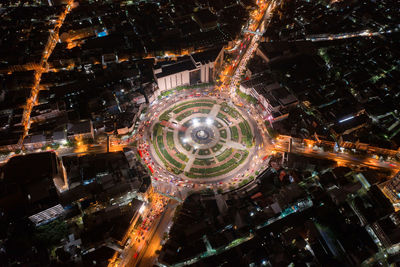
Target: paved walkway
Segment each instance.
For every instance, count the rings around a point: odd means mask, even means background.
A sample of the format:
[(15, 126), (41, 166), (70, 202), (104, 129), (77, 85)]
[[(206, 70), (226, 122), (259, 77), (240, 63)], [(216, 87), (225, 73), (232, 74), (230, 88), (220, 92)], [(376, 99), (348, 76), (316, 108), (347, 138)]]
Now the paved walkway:
[(214, 105), (211, 110), (208, 116), (208, 117), (215, 118), (217, 115), (220, 109), (220, 105), (218, 104), (214, 104)]
[(192, 149), (189, 153), (188, 157), (189, 159), (184, 169), (184, 172), (189, 172), (196, 158), (197, 154), (199, 151), (198, 149), (195, 153), (195, 154), (192, 153)]
[[(219, 136), (220, 130), (225, 129), (227, 132), (227, 138), (217, 138), (222, 139), (226, 142), (222, 142), (223, 148), (217, 152), (209, 155), (198, 155), (199, 149), (193, 154), (194, 146), (188, 152), (182, 145), (179, 139), (178, 132), (175, 128), (173, 136), (176, 149), (186, 155), (189, 160), (185, 164), (183, 173), (176, 175), (182, 179), (190, 180), (196, 183), (201, 183), (205, 182), (210, 183), (216, 183), (228, 180), (234, 177), (239, 177), (240, 174), (243, 174), (251, 168), (254, 168), (254, 164), (252, 156), (256, 152), (256, 148), (259, 142), (258, 138), (256, 138), (256, 146), (249, 149), (244, 145), (238, 142), (231, 140), (231, 134), (230, 127), (236, 126), (238, 128), (239, 140), (241, 139), (241, 132), (238, 124), (243, 120), (248, 120), (250, 127), (254, 131), (253, 118), (242, 114), (244, 108), (234, 107), (243, 117), (239, 116), (239, 118), (235, 119), (228, 114), (230, 121), (230, 125), (226, 125), (223, 120), (220, 120), (217, 116), (219, 112), (223, 112), (219, 103), (215, 103), (208, 114), (202, 114), (198, 113), (192, 114), (180, 121), (181, 122), (176, 121), (177, 114), (171, 113), (171, 117), (170, 122), (175, 121), (178, 125), (182, 125), (187, 121), (192, 119), (195, 117), (208, 117), (212, 118), (216, 121), (221, 123), (224, 127), (215, 130)], [(225, 148), (231, 148), (241, 150), (247, 150), (250, 154), (242, 164), (233, 170), (225, 174), (211, 178), (190, 178), (185, 176), (184, 172), (190, 172), (196, 158), (200, 159), (203, 158), (213, 158), (217, 164), (221, 164), (216, 157)], [(164, 166), (160, 159), (158, 159), (153, 147), (150, 146), (151, 155), (160, 166)], [(193, 146), (191, 138), (189, 138), (188, 143)], [(170, 175), (168, 171), (166, 171), (166, 175)], [(154, 126), (154, 121), (152, 127)], [(150, 133), (152, 132), (150, 128)]]
[(226, 146), (240, 150), (245, 150), (246, 148), (246, 146), (242, 144), (229, 140), (226, 140), (226, 144), (225, 144)]

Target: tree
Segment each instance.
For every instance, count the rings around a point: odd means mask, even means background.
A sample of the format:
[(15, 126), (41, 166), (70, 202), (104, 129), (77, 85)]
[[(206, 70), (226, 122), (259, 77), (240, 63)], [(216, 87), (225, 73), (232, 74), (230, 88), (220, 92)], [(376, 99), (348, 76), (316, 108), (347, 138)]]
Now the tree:
[(53, 143), (55, 144), (52, 144), (52, 148), (56, 150), (61, 146), (57, 143)]
[(39, 226), (36, 230), (34, 234), (34, 239), (39, 243), (48, 246), (53, 246), (58, 244), (60, 240), (66, 236), (67, 236), (68, 232), (67, 225), (63, 220), (59, 219), (57, 219), (45, 225)]
[(245, 179), (241, 182), (240, 182), (239, 186), (243, 186), (247, 184), (249, 182), (248, 179)]

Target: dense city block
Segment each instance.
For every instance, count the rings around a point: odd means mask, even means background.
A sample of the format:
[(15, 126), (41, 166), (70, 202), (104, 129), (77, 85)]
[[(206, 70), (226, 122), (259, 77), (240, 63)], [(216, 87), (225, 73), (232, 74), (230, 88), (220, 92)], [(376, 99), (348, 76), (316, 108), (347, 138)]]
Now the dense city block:
[(396, 266), (400, 264), (400, 68), (400, 16), (398, 0), (130, 0), (6, 0), (0, 2), (0, 266), (230, 266)]

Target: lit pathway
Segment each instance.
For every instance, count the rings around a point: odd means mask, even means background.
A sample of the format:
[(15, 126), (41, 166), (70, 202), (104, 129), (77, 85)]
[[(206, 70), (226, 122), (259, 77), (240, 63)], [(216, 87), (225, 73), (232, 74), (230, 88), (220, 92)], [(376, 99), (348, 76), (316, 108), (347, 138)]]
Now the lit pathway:
[(246, 148), (246, 146), (244, 145), (230, 140), (226, 140), (226, 144), (224, 144), (228, 147), (234, 148), (240, 150), (245, 150)]
[(208, 117), (215, 118), (217, 115), (220, 109), (220, 105), (219, 104), (215, 104), (212, 108), (210, 112)]
[(41, 67), (35, 71), (33, 85), (31, 89), (30, 96), (27, 100), (23, 113), (21, 124), (24, 127), (23, 132), (17, 144), (21, 147), (23, 144), (24, 138), (28, 135), (30, 127), (31, 121), (31, 113), (33, 108), (37, 103), (37, 97), (39, 93), (40, 89), (40, 83), (42, 74), (46, 71), (47, 65), (47, 61), (54, 49), (59, 39), (59, 31), (64, 22), (66, 15), (72, 10), (73, 0), (69, 0), (63, 11), (57, 19), (57, 22), (54, 27), (50, 32), (50, 34), (41, 57), (40, 65)]
[(193, 155), (192, 150), (189, 153), (188, 158), (189, 156), (189, 160), (186, 165), (184, 169), (184, 172), (189, 172), (196, 158), (196, 156), (199, 150), (197, 150)]

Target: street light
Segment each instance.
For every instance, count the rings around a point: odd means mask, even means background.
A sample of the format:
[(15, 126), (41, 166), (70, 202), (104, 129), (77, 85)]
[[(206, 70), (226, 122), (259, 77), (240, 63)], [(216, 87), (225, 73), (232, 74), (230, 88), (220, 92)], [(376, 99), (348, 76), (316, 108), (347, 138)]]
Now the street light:
[(199, 120), (197, 119), (193, 119), (193, 121), (192, 122), (195, 127), (199, 125)]
[(139, 210), (139, 213), (142, 214), (143, 214), (144, 211), (146, 207), (144, 203)]
[(208, 125), (212, 125), (213, 121), (214, 122), (212, 118), (207, 118), (206, 121), (207, 126)]

